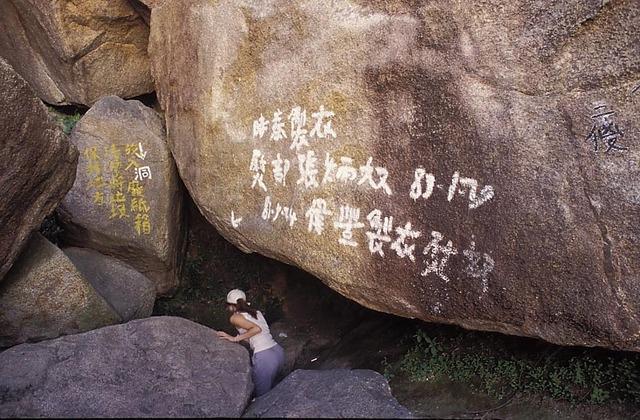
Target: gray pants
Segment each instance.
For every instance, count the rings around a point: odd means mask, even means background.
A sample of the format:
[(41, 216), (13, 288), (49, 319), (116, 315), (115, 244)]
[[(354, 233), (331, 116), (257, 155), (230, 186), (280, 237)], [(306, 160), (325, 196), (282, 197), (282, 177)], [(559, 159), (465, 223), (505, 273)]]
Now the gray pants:
[(284, 364), (284, 350), (279, 344), (268, 349), (253, 354), (252, 359), (253, 368), (252, 373), (252, 377), (255, 387), (255, 396), (258, 397), (269, 391), (272, 387), (277, 374)]

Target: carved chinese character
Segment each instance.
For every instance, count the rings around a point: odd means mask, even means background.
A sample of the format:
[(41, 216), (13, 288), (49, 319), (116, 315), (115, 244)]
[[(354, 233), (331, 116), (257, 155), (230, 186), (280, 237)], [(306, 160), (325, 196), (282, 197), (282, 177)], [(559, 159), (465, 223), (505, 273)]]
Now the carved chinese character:
[(367, 215), (367, 219), (370, 225), (371, 231), (366, 233), (369, 243), (369, 250), (372, 254), (376, 253), (384, 257), (383, 244), (391, 241), (390, 233), (392, 232), (393, 222), (393, 217), (386, 217), (382, 218), (382, 211), (375, 209)]
[(324, 230), (325, 217), (333, 213), (327, 209), (327, 205), (325, 200), (320, 198), (315, 198), (310, 207), (305, 214), (305, 218), (309, 219), (308, 228), (308, 232), (314, 232), (318, 235), (322, 234)]
[(612, 150), (628, 150), (628, 148), (616, 143), (625, 136), (622, 129), (615, 123), (614, 118), (615, 112), (608, 110), (608, 105), (604, 102), (597, 102), (594, 106), (594, 115), (591, 117), (594, 122), (591, 130), (586, 139), (588, 141), (590, 140), (594, 146), (594, 151), (598, 151), (599, 145), (601, 144), (606, 145), (607, 149), (605, 151), (606, 154)]
[(431, 235), (432, 237), (431, 242), (423, 249), (423, 254), (427, 256), (425, 260), (426, 267), (421, 274), (422, 276), (426, 276), (431, 273), (435, 273), (439, 277), (446, 282), (450, 281), (448, 277), (445, 273), (445, 269), (450, 256), (458, 254), (458, 251), (453, 246), (450, 240), (444, 246), (439, 243), (443, 240), (443, 236), (440, 232), (432, 231)]
[(353, 239), (353, 229), (365, 227), (363, 223), (359, 221), (360, 213), (360, 209), (351, 207), (347, 205), (340, 207), (340, 215), (338, 221), (333, 222), (336, 229), (342, 229), (343, 231), (338, 241), (340, 244), (355, 247), (359, 244)]

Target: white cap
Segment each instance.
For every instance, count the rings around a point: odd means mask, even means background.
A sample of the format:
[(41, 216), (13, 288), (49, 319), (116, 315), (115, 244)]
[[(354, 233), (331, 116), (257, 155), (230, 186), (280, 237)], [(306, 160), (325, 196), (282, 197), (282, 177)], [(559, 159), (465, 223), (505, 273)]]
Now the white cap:
[(236, 289), (232, 289), (227, 295), (226, 301), (230, 304), (237, 304), (238, 299), (242, 299), (246, 301), (246, 295), (242, 290)]

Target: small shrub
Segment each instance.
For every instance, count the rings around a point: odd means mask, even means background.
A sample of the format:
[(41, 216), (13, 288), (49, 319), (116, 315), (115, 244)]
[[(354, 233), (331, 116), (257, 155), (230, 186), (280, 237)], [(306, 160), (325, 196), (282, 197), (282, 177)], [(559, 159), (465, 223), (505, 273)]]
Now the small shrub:
[(69, 135), (79, 120), (81, 119), (82, 115), (78, 113), (72, 115), (62, 114), (58, 114), (57, 117), (58, 121), (62, 127), (64, 133)]
[[(432, 337), (422, 330), (418, 330), (414, 336), (414, 344), (402, 358), (397, 368), (412, 381), (428, 381), (441, 377), (469, 384), (474, 390), (483, 392), (501, 400), (515, 392), (538, 393), (574, 403), (586, 401), (595, 404), (602, 404), (612, 400), (623, 402), (640, 403), (640, 354), (619, 354), (612, 356), (595, 358), (590, 355), (593, 350), (572, 350), (577, 354), (569, 358), (556, 356), (549, 356), (537, 361), (509, 354), (499, 356), (491, 353), (482, 345), (474, 346), (468, 351), (458, 351), (458, 343), (454, 346), (449, 342)], [(384, 371), (387, 376), (394, 373)], [(450, 341), (461, 342), (455, 339)]]
[(386, 357), (385, 356), (381, 363), (382, 373), (386, 380), (389, 381), (394, 378), (395, 375), (394, 370), (395, 372), (395, 367), (390, 363), (388, 361)]

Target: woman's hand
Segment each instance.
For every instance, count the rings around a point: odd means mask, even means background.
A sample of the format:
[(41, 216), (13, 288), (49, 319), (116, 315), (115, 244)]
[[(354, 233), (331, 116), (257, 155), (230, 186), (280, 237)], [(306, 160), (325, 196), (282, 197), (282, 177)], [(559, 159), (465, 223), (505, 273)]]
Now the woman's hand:
[(237, 336), (232, 336), (223, 331), (217, 331), (217, 336), (220, 338), (227, 340), (231, 342), (238, 342)]

